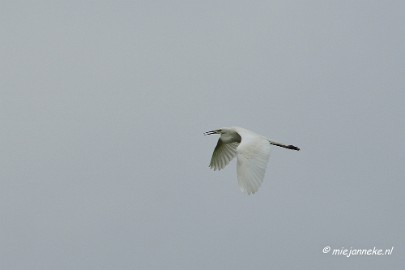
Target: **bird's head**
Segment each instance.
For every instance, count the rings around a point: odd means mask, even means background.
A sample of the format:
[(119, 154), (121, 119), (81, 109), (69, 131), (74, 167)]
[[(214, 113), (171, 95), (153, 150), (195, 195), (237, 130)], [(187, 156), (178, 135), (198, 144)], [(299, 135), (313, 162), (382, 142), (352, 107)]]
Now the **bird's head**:
[(205, 135), (209, 135), (218, 134), (222, 134), (222, 129), (218, 129), (216, 130), (208, 131), (203, 134)]
[(223, 128), (215, 130), (205, 132), (204, 135), (210, 135), (217, 134), (221, 135), (220, 140), (226, 143), (233, 142), (239, 142), (241, 141), (241, 137), (240, 136), (236, 131), (235, 129), (231, 128)]

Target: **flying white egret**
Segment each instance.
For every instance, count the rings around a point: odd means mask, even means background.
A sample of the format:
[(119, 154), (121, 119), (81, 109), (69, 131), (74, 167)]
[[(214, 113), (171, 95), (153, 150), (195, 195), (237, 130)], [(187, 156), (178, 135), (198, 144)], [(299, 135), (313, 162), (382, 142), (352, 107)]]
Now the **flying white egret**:
[(204, 135), (220, 134), (220, 137), (214, 150), (209, 167), (214, 170), (221, 170), (237, 155), (237, 177), (240, 189), (248, 194), (254, 194), (262, 184), (266, 168), (270, 154), (270, 145), (274, 145), (285, 148), (300, 151), (298, 147), (291, 145), (287, 145), (275, 142), (270, 140), (265, 137), (243, 128), (239, 127), (233, 127), (229, 128), (223, 128), (205, 132)]

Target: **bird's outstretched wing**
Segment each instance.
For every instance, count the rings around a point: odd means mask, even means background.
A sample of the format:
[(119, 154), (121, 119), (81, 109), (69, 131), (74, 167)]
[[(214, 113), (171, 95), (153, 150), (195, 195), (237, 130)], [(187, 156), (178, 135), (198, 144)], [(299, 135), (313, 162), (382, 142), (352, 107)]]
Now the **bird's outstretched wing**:
[(238, 147), (237, 156), (237, 175), (239, 186), (242, 192), (247, 192), (248, 194), (252, 194), (256, 192), (262, 184), (270, 154), (270, 143), (266, 140), (258, 140), (260, 141), (255, 141), (248, 144), (242, 144)]
[(236, 155), (236, 150), (239, 144), (238, 142), (226, 143), (225, 143), (220, 139), (219, 139), (213, 153), (209, 167), (213, 169), (214, 171), (223, 169)]

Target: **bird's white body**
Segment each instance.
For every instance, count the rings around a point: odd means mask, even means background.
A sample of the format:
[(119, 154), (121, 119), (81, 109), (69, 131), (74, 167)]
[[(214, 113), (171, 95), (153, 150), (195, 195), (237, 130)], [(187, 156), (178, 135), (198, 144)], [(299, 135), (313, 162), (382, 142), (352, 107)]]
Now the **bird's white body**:
[(223, 128), (205, 133), (206, 135), (217, 134), (221, 134), (211, 160), (210, 167), (214, 170), (222, 170), (236, 155), (237, 159), (237, 176), (240, 189), (248, 194), (254, 194), (259, 188), (263, 181), (267, 165), (270, 156), (271, 144), (295, 150), (300, 150), (296, 147), (291, 145), (285, 145), (273, 142), (265, 137), (243, 128), (239, 127), (233, 127), (229, 128)]

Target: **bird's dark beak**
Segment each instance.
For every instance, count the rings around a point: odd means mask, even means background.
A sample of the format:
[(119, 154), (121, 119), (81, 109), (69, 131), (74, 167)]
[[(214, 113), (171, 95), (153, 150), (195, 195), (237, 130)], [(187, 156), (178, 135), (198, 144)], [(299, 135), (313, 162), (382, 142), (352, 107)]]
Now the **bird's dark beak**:
[(211, 130), (213, 131), (208, 131), (203, 134), (205, 135), (220, 134), (220, 130)]

